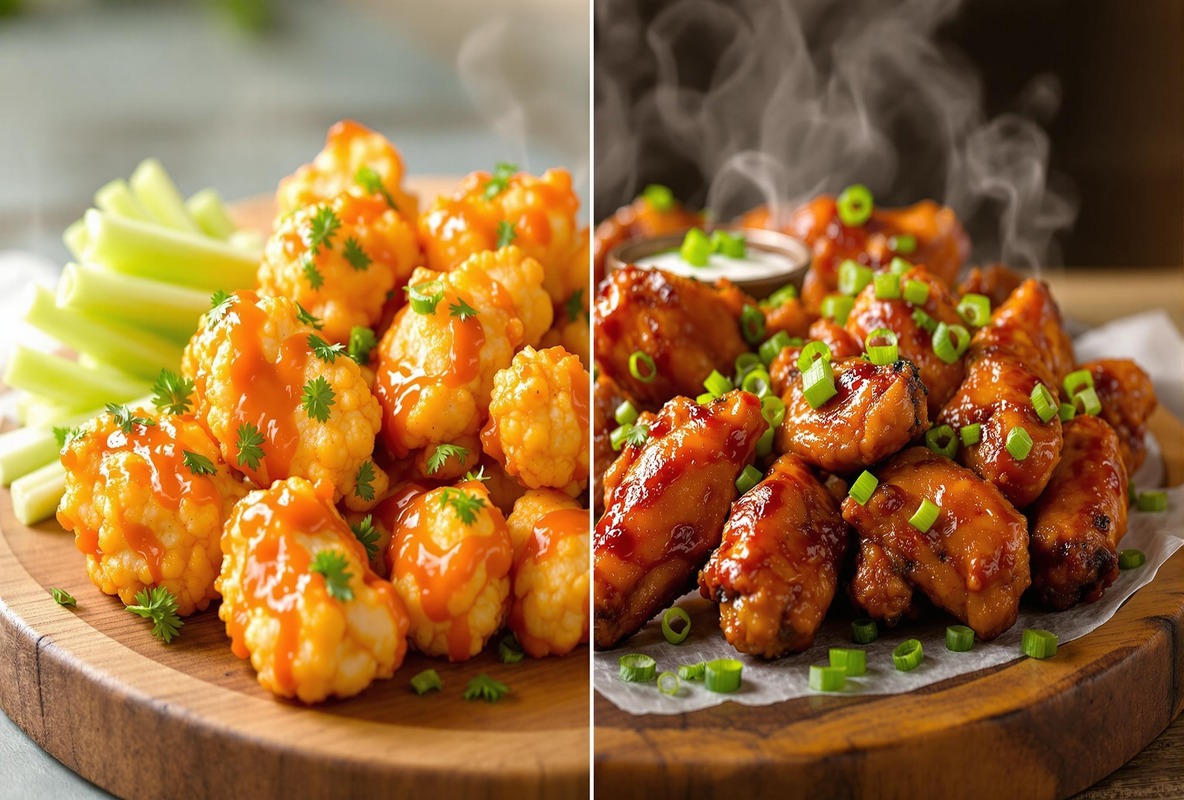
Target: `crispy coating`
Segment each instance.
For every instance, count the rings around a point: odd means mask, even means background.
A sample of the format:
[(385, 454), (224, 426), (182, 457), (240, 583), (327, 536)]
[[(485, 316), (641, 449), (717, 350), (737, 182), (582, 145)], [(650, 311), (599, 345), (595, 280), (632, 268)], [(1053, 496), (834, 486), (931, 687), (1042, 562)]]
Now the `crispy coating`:
[[(860, 550), (852, 586), (853, 598), (873, 617), (894, 625), (908, 607), (901, 595), (901, 581), (925, 594), (932, 602), (972, 628), (980, 639), (989, 640), (1010, 628), (1016, 619), (1020, 597), (1029, 585), (1028, 529), (1025, 518), (1009, 504), (995, 488), (952, 461), (920, 446), (899, 453), (876, 473), (880, 483), (865, 506), (848, 497), (842, 504), (843, 517), (862, 538), (878, 547)], [(925, 498), (939, 506), (941, 512), (925, 534), (908, 522)]]
[(850, 531), (841, 516), (837, 502), (804, 462), (790, 454), (777, 459), (763, 481), (734, 502), (720, 545), (701, 572), (698, 580), (702, 596), (719, 603), (720, 625), (728, 641), (740, 652), (772, 659), (809, 648), (836, 592), (839, 572), (850, 538)]
[(590, 369), (593, 362), (591, 350), (590, 310), (587, 290), (582, 287), (575, 290), (567, 302), (556, 306), (552, 327), (541, 337), (540, 346), (545, 348), (560, 347), (579, 357), (586, 370)]
[(656, 613), (694, 585), (696, 575), (720, 540), (728, 507), (736, 495), (735, 481), (741, 470), (753, 460), (757, 440), (766, 428), (757, 396), (735, 390), (704, 406), (679, 396), (665, 405), (652, 423), (649, 439), (642, 445), (627, 444), (605, 476), (606, 510), (597, 525), (593, 541), (595, 557), (595, 646), (607, 650), (637, 632)]
[(301, 208), (329, 201), (346, 191), (362, 198), (371, 195), (357, 179), (360, 169), (367, 167), (379, 175), (383, 187), (398, 211), (405, 219), (414, 220), (418, 214), (418, 201), (415, 195), (405, 191), (401, 185), (404, 174), (404, 166), (400, 153), (385, 137), (354, 121), (342, 120), (329, 129), (324, 147), (311, 163), (303, 166), (280, 182), (277, 197), (278, 214), (281, 218)]
[[(291, 478), (251, 493), (235, 507), (226, 527), (223, 543), (225, 561), (217, 584), (223, 598), (219, 611), (236, 656), (250, 659), (261, 685), (276, 694), (314, 704), (331, 696), (350, 697), (364, 690), (374, 679), (390, 677), (404, 660), (409, 623), (407, 613), (391, 585), (369, 570), (365, 551), (325, 494), (303, 478)], [(331, 594), (326, 575), (313, 569), (319, 554), (327, 551), (344, 560), (349, 599)]]
[(976, 332), (972, 346), (984, 347), (994, 345), (1011, 350), (1021, 358), (1027, 368), (1033, 371), (1051, 388), (1059, 387), (1075, 363), (1072, 342), (1064, 329), (1061, 314), (1046, 284), (1035, 279), (1027, 279), (1011, 293), (1006, 302), (996, 308), (988, 325)]
[(557, 308), (571, 300), (573, 293), (580, 292), (581, 296), (586, 298), (589, 284), (590, 250), (590, 229), (586, 226), (578, 230), (574, 240), (573, 248), (558, 268), (547, 270), (544, 282), (544, 288), (554, 304)]
[(766, 336), (772, 336), (778, 332), (784, 332), (791, 337), (806, 338), (811, 325), (816, 317), (806, 310), (799, 298), (795, 296), (776, 306), (769, 304), (767, 300), (762, 300), (760, 305), (765, 314), (766, 328)]
[(655, 208), (643, 197), (638, 197), (631, 204), (624, 206), (597, 225), (594, 234), (593, 257), (595, 284), (604, 278), (608, 254), (617, 246), (633, 239), (654, 237), (686, 230), (703, 224), (703, 215), (689, 210), (676, 200), (667, 211)]
[(1128, 475), (1122, 456), (1119, 437), (1106, 421), (1098, 417), (1078, 416), (1064, 424), (1064, 452), (1047, 486), (1030, 512), (1032, 523), (1030, 549), (1033, 591), (1047, 605), (1060, 610), (1099, 599), (1118, 574), (1117, 546), (1126, 530), (1128, 506)]
[(1094, 387), (1101, 404), (1101, 417), (1107, 421), (1118, 435), (1120, 452), (1128, 473), (1134, 474), (1144, 462), (1146, 455), (1146, 423), (1158, 404), (1151, 378), (1136, 363), (1128, 359), (1102, 359), (1081, 364), (1079, 368), (1089, 370), (1094, 380)]
[[(394, 299), (401, 305), (406, 296), (402, 289), (420, 257), (415, 228), (379, 196), (361, 197), (345, 192), (326, 203), (304, 207), (281, 219), (266, 244), (257, 278), (260, 296), (282, 295), (296, 302), (323, 322), (322, 336), (330, 341), (347, 343), (354, 326), (374, 327), (381, 321), (388, 294), (394, 291)], [(313, 255), (309, 245), (314, 219), (327, 208), (332, 211), (340, 226)]]
[[(744, 305), (756, 302), (725, 280), (714, 286), (653, 269), (642, 269), (631, 266), (613, 272), (601, 287), (594, 308), (596, 362), (639, 401), (656, 406), (676, 395), (697, 396), (702, 390), (702, 383), (714, 369), (730, 375), (736, 357), (749, 349), (740, 332), (739, 317)], [(629, 370), (629, 359), (638, 350), (652, 358), (657, 369), (657, 376), (648, 383), (633, 377)]]
[(485, 452), (503, 463), (508, 474), (514, 476), (529, 488), (547, 487), (560, 489), (575, 497), (586, 488), (589, 465), (589, 377), (578, 359), (561, 348), (538, 350), (527, 346), (516, 354), (508, 368), (497, 373), (489, 408), (489, 419), (480, 436)]
[[(291, 476), (332, 484), (335, 499), (345, 498), (351, 507), (365, 508), (366, 489), (358, 487), (359, 471), (369, 462), (375, 496), (380, 498), (386, 488), (387, 476), (370, 461), (382, 413), (357, 363), (341, 353), (329, 361), (315, 356), (308, 338), (316, 332), (298, 319), (296, 304), (284, 297), (259, 297), (252, 292), (240, 291), (232, 295), (220, 317), (217, 311), (205, 315), (184, 353), (181, 371), (195, 383), (196, 414), (220, 444), (223, 459), (260, 487)], [(325, 422), (315, 418), (302, 401), (305, 386), (321, 378), (328, 384), (332, 401)], [(245, 424), (253, 425), (263, 438), (257, 467), (239, 454), (240, 429)]]
[(628, 401), (641, 411), (636, 401), (605, 371), (600, 371), (594, 384), (593, 468), (593, 488), (592, 493), (595, 517), (599, 518), (604, 508), (605, 496), (603, 480), (605, 473), (617, 456), (611, 445), (611, 433), (617, 426), (615, 415), (616, 410), (623, 402)]
[[(151, 420), (153, 425), (135, 424), (125, 433), (110, 413), (99, 415), (81, 428), (81, 433), (62, 450), (61, 461), (66, 470), (65, 491), (56, 516), (65, 530), (74, 532), (76, 547), (86, 555), (86, 570), (93, 583), (106, 594), (119, 596), (125, 604), (134, 603), (137, 591), (161, 585), (174, 594), (181, 617), (203, 610), (218, 596), (214, 586), (222, 560), (221, 542), (222, 526), (231, 508), (246, 492), (222, 460), (217, 444), (191, 416), (159, 416), (140, 409), (135, 416)], [(208, 459), (216, 471), (212, 474), (194, 473), (184, 462), (186, 452)]]
[(563, 493), (548, 489), (529, 490), (519, 499), (506, 522), (514, 541), (513, 600), (508, 625), (525, 652), (536, 658), (552, 655), (564, 655), (588, 639), (589, 627), (588, 597), (591, 577), (589, 558), (590, 521), (589, 512)]
[(526, 255), (515, 245), (496, 250), (484, 251), (475, 254), (465, 262), (468, 268), (479, 270), (492, 279), (509, 294), (516, 315), (522, 322), (521, 345), (537, 346), (545, 332), (549, 330), (554, 318), (551, 300), (541, 285), (545, 278), (543, 267), (534, 259)]
[(903, 359), (880, 367), (858, 358), (832, 363), (837, 393), (818, 409), (812, 408), (805, 396), (801, 374), (796, 363), (784, 371), (782, 399), (786, 407), (786, 416), (775, 435), (775, 449), (781, 453), (790, 452), (822, 470), (843, 474), (874, 464), (899, 450), (929, 427), (924, 387), (915, 366)]
[[(405, 604), (411, 619), (410, 640), (418, 650), (428, 655), (445, 656), (452, 662), (465, 661), (480, 652), (489, 638), (503, 626), (510, 608), (512, 544), (505, 520), (480, 482), (470, 481), (408, 497), (396, 523), (394, 536), (386, 552), (393, 585)], [(467, 521), (458, 508), (461, 508), (469, 508)]]
[(962, 296), (971, 293), (984, 295), (990, 299), (992, 308), (997, 308), (1005, 302), (1024, 280), (1023, 274), (1014, 269), (1002, 264), (995, 264), (984, 267), (972, 267), (956, 288), (956, 294)]

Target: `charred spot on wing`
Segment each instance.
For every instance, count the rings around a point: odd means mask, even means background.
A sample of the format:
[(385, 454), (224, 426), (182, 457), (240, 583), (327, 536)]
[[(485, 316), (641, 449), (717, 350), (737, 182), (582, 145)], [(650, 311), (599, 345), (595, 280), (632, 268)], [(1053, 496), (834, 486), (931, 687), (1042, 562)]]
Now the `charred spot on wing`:
[(1098, 513), (1093, 516), (1092, 522), (1094, 527), (1100, 532), (1105, 533), (1109, 530), (1111, 523), (1110, 517), (1106, 514)]

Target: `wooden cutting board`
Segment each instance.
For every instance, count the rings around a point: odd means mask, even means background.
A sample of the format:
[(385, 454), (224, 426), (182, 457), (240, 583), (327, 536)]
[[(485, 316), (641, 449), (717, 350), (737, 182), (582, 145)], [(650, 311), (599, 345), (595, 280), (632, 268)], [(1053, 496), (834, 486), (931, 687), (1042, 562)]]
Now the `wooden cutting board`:
[[(730, 703), (678, 716), (630, 716), (599, 695), (595, 695), (595, 784), (598, 796), (612, 799), (682, 797), (717, 798), (1019, 798), (1067, 797), (1094, 784), (1133, 757), (1165, 729), (1184, 706), (1184, 552), (1180, 550), (1104, 626), (1060, 648), (1054, 660), (1024, 659), (901, 695), (855, 698), (816, 696), (763, 707), (748, 707)], [(1160, 408), (1150, 422), (1163, 450), (1169, 486), (1184, 483), (1184, 426)]]
[[(0, 490), (0, 706), (36, 742), (73, 771), (113, 793), (125, 797), (255, 797), (578, 798), (588, 795), (590, 736), (588, 648), (582, 647), (566, 657), (501, 664), (494, 645), (476, 658), (457, 666), (411, 653), (393, 679), (377, 682), (358, 697), (311, 707), (277, 699), (258, 685), (250, 664), (235, 657), (214, 608), (188, 619), (180, 637), (168, 646), (150, 637), (148, 625), (91, 585), (72, 537), (51, 520), (29, 529), (14, 520), (8, 489)], [(511, 694), (496, 704), (463, 701), (460, 695), (469, 679), (482, 672), (509, 685)], [(418, 697), (409, 689), (409, 677), (430, 666), (442, 675), (445, 691)], [(270, 197), (238, 205), (241, 221), (264, 228), (270, 223)], [(450, 188), (455, 179), (425, 179), (413, 183), (423, 198)], [(76, 611), (56, 606), (46, 589), (51, 586), (66, 589), (78, 599)]]

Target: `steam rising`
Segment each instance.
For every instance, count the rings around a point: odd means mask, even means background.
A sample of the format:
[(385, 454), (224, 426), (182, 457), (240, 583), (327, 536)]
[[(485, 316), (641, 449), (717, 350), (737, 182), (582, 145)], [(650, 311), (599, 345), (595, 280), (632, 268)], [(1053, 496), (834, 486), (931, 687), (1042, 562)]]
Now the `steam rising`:
[(1077, 208), (1064, 189), (1050, 190), (1048, 176), (1049, 139), (1036, 122), (1055, 113), (1060, 86), (1046, 77), (1033, 82), (1017, 109), (993, 119), (985, 119), (980, 82), (970, 63), (935, 44), (935, 30), (955, 15), (963, 0), (731, 0), (677, 0), (666, 5), (646, 28), (631, 0), (597, 0), (596, 109), (597, 195), (628, 196), (639, 190), (639, 167), (650, 159), (673, 159), (699, 170), (710, 184), (704, 204), (725, 219), (764, 202), (783, 215), (811, 195), (859, 182), (867, 184), (879, 200), (898, 205), (930, 197), (950, 205), (971, 228), (976, 258), (1033, 267), (1046, 262), (1054, 233), (1072, 224)]

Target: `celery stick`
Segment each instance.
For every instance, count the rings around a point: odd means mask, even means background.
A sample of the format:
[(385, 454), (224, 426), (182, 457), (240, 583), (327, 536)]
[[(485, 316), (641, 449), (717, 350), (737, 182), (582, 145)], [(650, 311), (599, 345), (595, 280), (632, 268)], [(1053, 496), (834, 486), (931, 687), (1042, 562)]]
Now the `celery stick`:
[(187, 211), (206, 235), (222, 240), (227, 240), (236, 228), (218, 192), (212, 188), (207, 188), (192, 196), (186, 203)]
[(65, 404), (23, 391), (17, 398), (16, 407), (17, 418), (23, 426), (35, 428), (47, 428), (57, 425), (61, 425), (72, 417), (76, 416), (87, 410), (87, 405), (74, 402)]
[(121, 273), (193, 287), (211, 293), (219, 289), (230, 291), (254, 287), (258, 255), (246, 253), (209, 237), (175, 231), (102, 213), (90, 208), (84, 217), (89, 238), (82, 261), (96, 262)]
[(143, 161), (131, 176), (130, 185), (136, 197), (154, 220), (168, 228), (198, 234), (202, 231), (186, 209), (183, 197), (159, 161), (153, 157)]
[[(0, 434), (0, 484), (5, 486), (17, 479), (49, 463), (58, 457), (60, 448), (52, 428), (21, 428)], [(56, 426), (69, 429), (85, 424), (104, 409), (93, 409), (85, 413), (72, 416), (59, 422)]]
[(32, 525), (52, 517), (55, 513), (65, 491), (66, 472), (60, 461), (56, 460), (14, 481), (11, 487), (11, 497), (15, 516), (23, 525)]
[(79, 219), (67, 227), (63, 234), (63, 241), (73, 256), (77, 259), (81, 258), (89, 242), (89, 236), (86, 225), (85, 219)]
[(259, 230), (245, 229), (236, 230), (229, 238), (229, 244), (237, 249), (250, 254), (257, 259), (261, 259), (264, 242), (264, 237)]
[(108, 183), (97, 191), (94, 198), (96, 206), (103, 211), (115, 215), (143, 221), (151, 221), (152, 217), (132, 192), (127, 183), (121, 179), (117, 179)]
[(8, 386), (39, 394), (61, 403), (77, 403), (96, 408), (108, 402), (122, 402), (149, 393), (151, 384), (116, 371), (89, 369), (65, 358), (33, 350), (18, 344), (14, 349), (4, 373), (3, 380)]
[(148, 328), (175, 341), (187, 341), (196, 330), (200, 316), (210, 309), (210, 293), (204, 291), (122, 274), (96, 265), (71, 263), (66, 265), (58, 285), (57, 304), (63, 308), (115, 319), (128, 324)]
[(26, 316), (26, 321), (81, 354), (88, 355), (103, 364), (150, 381), (155, 379), (162, 368), (175, 369), (181, 360), (182, 348), (160, 337), (127, 325), (73, 310), (58, 307), (53, 292), (38, 284), (35, 288), (34, 298)]

